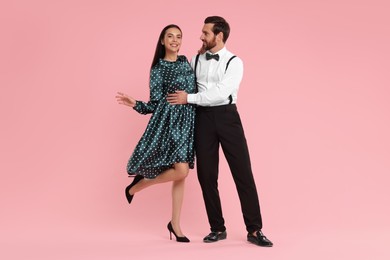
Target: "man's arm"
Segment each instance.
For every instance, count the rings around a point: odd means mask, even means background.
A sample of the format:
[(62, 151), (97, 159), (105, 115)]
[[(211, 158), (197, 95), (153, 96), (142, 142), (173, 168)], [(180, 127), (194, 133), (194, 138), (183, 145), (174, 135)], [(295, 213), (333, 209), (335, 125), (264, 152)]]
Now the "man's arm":
[(224, 101), (229, 99), (229, 96), (238, 91), (243, 75), (243, 65), (242, 60), (238, 58), (233, 59), (220, 82), (219, 82), (214, 86), (196, 94), (189, 94), (187, 97), (187, 102), (193, 104), (204, 106), (209, 106), (211, 105), (223, 103)]

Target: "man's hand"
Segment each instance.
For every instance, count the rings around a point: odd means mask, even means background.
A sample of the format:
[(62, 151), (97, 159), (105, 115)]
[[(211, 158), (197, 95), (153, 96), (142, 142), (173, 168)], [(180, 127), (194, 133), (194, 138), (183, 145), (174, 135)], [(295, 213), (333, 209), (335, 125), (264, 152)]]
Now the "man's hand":
[(172, 105), (188, 104), (187, 103), (187, 96), (188, 94), (184, 91), (179, 90), (174, 93), (170, 94), (168, 94), (167, 101)]

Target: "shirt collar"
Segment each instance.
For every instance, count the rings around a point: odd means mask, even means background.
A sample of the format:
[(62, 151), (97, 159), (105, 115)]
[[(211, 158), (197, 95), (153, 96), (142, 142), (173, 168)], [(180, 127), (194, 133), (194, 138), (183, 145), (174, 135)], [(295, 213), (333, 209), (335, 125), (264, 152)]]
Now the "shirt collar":
[(212, 54), (217, 54), (221, 57), (222, 56), (226, 53), (226, 47), (223, 47), (222, 49), (215, 53), (212, 53), (209, 51), (206, 52)]

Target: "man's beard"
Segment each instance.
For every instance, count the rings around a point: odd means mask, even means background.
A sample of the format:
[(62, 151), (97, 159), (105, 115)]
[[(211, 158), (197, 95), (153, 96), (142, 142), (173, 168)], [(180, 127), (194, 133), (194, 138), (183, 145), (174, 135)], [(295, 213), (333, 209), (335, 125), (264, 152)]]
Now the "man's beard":
[(209, 42), (204, 41), (203, 44), (204, 42), (204, 49), (207, 51), (213, 48), (217, 45), (216, 41), (216, 37), (214, 36), (213, 40)]

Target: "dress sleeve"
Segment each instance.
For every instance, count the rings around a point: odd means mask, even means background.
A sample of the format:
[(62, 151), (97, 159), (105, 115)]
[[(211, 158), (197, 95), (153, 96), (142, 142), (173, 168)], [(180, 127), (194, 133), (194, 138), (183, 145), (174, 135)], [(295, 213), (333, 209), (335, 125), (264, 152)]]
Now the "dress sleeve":
[(151, 70), (150, 79), (150, 100), (147, 102), (140, 101), (136, 101), (136, 104), (133, 109), (139, 113), (142, 114), (146, 114), (153, 113), (155, 110), (159, 102), (163, 97), (164, 99), (163, 90), (162, 92), (163, 86), (162, 88), (163, 81), (158, 68), (154, 68)]

